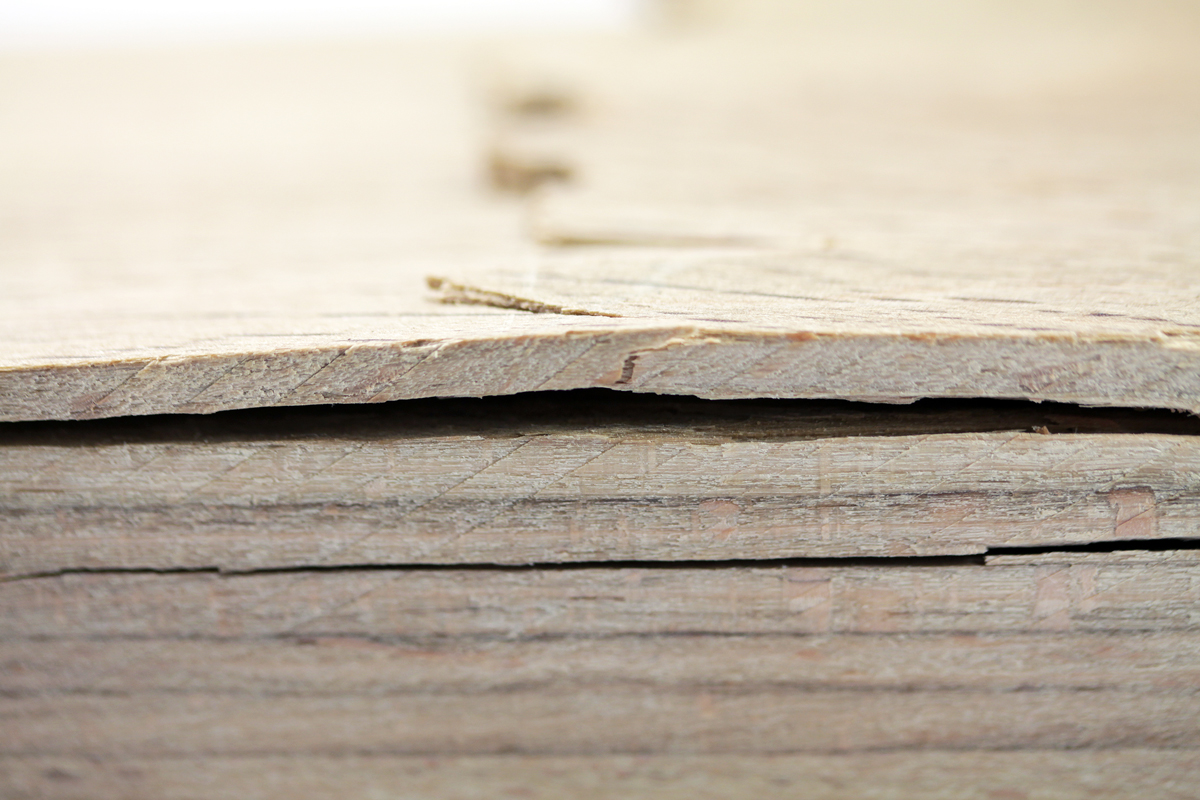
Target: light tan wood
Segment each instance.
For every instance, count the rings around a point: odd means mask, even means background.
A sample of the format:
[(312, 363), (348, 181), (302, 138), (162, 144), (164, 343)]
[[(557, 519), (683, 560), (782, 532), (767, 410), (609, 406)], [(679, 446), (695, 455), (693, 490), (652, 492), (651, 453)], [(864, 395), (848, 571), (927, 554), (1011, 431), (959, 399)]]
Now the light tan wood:
[(0, 757), (0, 778), (15, 800), (46, 798), (53, 800), (97, 800), (143, 798), (190, 800), (225, 795), (251, 800), (324, 798), (337, 794), (355, 797), (441, 798), (463, 800), (510, 795), (536, 799), (581, 798), (703, 800), (748, 795), (764, 797), (786, 793), (821, 800), (899, 799), (990, 800), (1008, 797), (1123, 800), (1133, 796), (1152, 796), (1172, 800), (1187, 800), (1200, 776), (1200, 755), (1190, 750), (1119, 749), (1102, 751), (835, 754), (771, 756), (450, 757), (446, 758), (379, 756), (321, 757), (144, 758), (88, 759), (57, 757)]
[(806, 692), (820, 690), (929, 692), (966, 691), (1098, 690), (1193, 692), (1200, 683), (1200, 636), (1194, 631), (1116, 634), (1111, 632), (1047, 635), (950, 633), (915, 636), (815, 635), (798, 642), (796, 632), (728, 638), (702, 633), (656, 636), (626, 631), (593, 638), (562, 633), (565, 638), (538, 641), (536, 633), (497, 640), (419, 641), (334, 633), (306, 637), (301, 629), (281, 638), (131, 640), (94, 633), (86, 640), (10, 640), (1, 647), (7, 663), (20, 665), (21, 670), (3, 679), (3, 692), (15, 696), (91, 693), (250, 694), (299, 696), (503, 692), (547, 690), (594, 694), (611, 685), (651, 687), (664, 692), (726, 690)]
[[(1199, 28), (1194, 5), (1058, 2), (674, 0), (674, 28), (619, 38), (309, 45), (0, 57), (0, 151), (0, 553), (0, 796), (33, 798), (384, 797), (1192, 797), (1200, 777), (1200, 557), (1200, 456), (1195, 418), (1118, 406), (1200, 411)], [(1108, 409), (989, 402), (856, 406), (812, 397), (908, 403), (923, 397), (1058, 400)], [(80, 419), (327, 404), (339, 407), (84, 423)], [(587, 386), (637, 393), (563, 394)], [(445, 398), (533, 392), (510, 400)]]
[(1075, 0), (975, 0), (965, 3), (941, 0), (810, 0), (801, 4), (787, 0), (651, 0), (649, 21), (662, 26), (692, 32), (705, 28), (725, 32), (748, 29), (758, 34), (771, 31), (803, 35), (803, 29), (817, 27), (844, 35), (886, 27), (906, 34), (921, 28), (939, 33), (976, 32), (982, 27), (1036, 35), (1037, 25), (1051, 26), (1057, 37), (1061, 27), (1073, 25), (1077, 30), (1087, 31), (1099, 26), (1111, 28), (1116, 20), (1137, 27), (1162, 27), (1164, 21), (1187, 19), (1197, 11), (1188, 0), (1154, 0), (1134, 6), (1122, 0), (1097, 0), (1084, 7)]
[[(1039, 786), (1057, 796), (1076, 796), (1112, 768), (1115, 786), (1186, 797), (1197, 765), (1197, 561), (1185, 553), (1091, 554), (1089, 564), (782, 568), (343, 570), (226, 576), (211, 574), (83, 574), (0, 582), (0, 696), (7, 728), (0, 742), (0, 785), (16, 796), (220, 796), (221, 792), (318, 791), (337, 776), (365, 789), (400, 775), (438, 797), (530, 782), (588, 792), (686, 792), (688, 776), (707, 775), (689, 755), (706, 754), (732, 790), (772, 778), (835, 797), (989, 791), (1032, 778), (1019, 772), (1043, 764)], [(910, 786), (886, 788), (909, 770), (925, 777)], [(208, 779), (184, 787), (183, 778), (203, 770)], [(620, 776), (588, 790), (619, 765)]]
[[(700, 30), (618, 47), (551, 49), (525, 58), (549, 75), (570, 74), (591, 112), (549, 130), (544, 124), (511, 127), (508, 142), (516, 153), (551, 153), (573, 167), (579, 179), (544, 187), (530, 214), (541, 242), (578, 256), (537, 269), (503, 267), (441, 283), (448, 301), (491, 302), (504, 295), (555, 307), (640, 318), (673, 315), (703, 327), (630, 355), (624, 388), (727, 398), (757, 392), (864, 399), (938, 395), (1051, 397), (1085, 403), (1173, 404), (1157, 392), (1184, 393), (1200, 318), (1194, 305), (1200, 176), (1200, 70), (1194, 57), (1200, 34), (1194, 5), (1172, 2), (1094, 4), (817, 2), (678, 3), (771, 22), (730, 34)], [(733, 322), (759, 330), (762, 338), (731, 339)], [(1149, 383), (1130, 385), (1133, 362)], [(785, 331), (812, 337), (798, 344)]]
[(448, 309), (426, 302), (422, 283), (429, 264), (445, 266), (475, 259), (519, 258), (530, 251), (517, 205), (487, 190), (484, 172), (486, 91), (471, 63), (476, 48), (467, 42), (403, 41), (66, 54), (6, 54), (0, 58), (0, 115), (22, 122), (0, 130), (0, 212), (11, 222), (0, 240), (0, 342), (0, 419), (107, 416), (269, 405), (289, 397), (300, 404), (388, 399), (394, 380), (452, 339), (476, 337), (486, 341), (520, 333), (528, 315), (487, 309)]
[(1192, 750), (1200, 746), (1200, 698), (1197, 694), (1134, 692), (1110, 690), (1005, 692), (896, 692), (796, 691), (789, 687), (753, 691), (629, 686), (585, 687), (562, 687), (439, 695), (434, 693), (301, 695), (281, 703), (277, 697), (237, 694), (50, 695), (0, 699), (0, 707), (13, 728), (8, 737), (11, 754), (179, 757), (195, 753), (212, 756), (257, 755), (479, 755), (513, 753), (532, 755), (857, 752), (895, 749), (914, 750), (1105, 749), (1131, 745)]
[(742, 402), (547, 394), (510, 400), (404, 403), (381, 409), (246, 412), (214, 418), (29, 425), (0, 432), (0, 569), (15, 575), (78, 568), (219, 568), (227, 570), (350, 564), (503, 563), (979, 554), (991, 548), (1193, 538), (1200, 523), (1200, 424), (1179, 415), (995, 404), (882, 407), (806, 403)]
[[(525, 57), (547, 74), (570, 75), (580, 95), (591, 99), (590, 113), (561, 126), (530, 125), (509, 130), (514, 149), (550, 148), (579, 170), (578, 181), (551, 185), (535, 207), (541, 235), (549, 244), (636, 244), (782, 247), (773, 272), (776, 282), (804, 286), (825, 268), (817, 288), (883, 293), (933, 277), (1053, 304), (1057, 289), (1071, 283), (1088, 303), (1103, 299), (1103, 288), (1137, 289), (1137, 281), (1099, 288), (1081, 279), (1087, 271), (1103, 278), (1168, 276), (1194, 265), (1197, 156), (1190, 146), (1200, 125), (1194, 102), (1200, 91), (1200, 69), (1191, 56), (1200, 37), (1200, 15), (1193, 4), (1172, 0), (1126, 3), (853, 0), (723, 3), (732, 16), (767, 7), (776, 12), (770, 25), (731, 33), (703, 31), (622, 44), (620, 58), (612, 46), (547, 48)], [(873, 267), (893, 280), (877, 284), (857, 276)], [(677, 269), (661, 264), (656, 272), (671, 276)], [(736, 288), (759, 289), (745, 278)]]
[(176, 574), (80, 574), (8, 580), (0, 584), (5, 612), (0, 624), (5, 640), (104, 637), (127, 639), (237, 639), (355, 637), (435, 644), (441, 638), (472, 640), (701, 634), (714, 635), (930, 634), (1097, 633), (1159, 634), (1194, 631), (1200, 622), (1196, 559), (1153, 553), (1148, 560), (1062, 564), (982, 566), (932, 562), (918, 567), (900, 562), (875, 566), (671, 567), (650, 568), (593, 566), (550, 569), (401, 569), (309, 571), (224, 576), (207, 572)]
[[(906, 402), (919, 397), (993, 396), (1200, 410), (1196, 266), (1198, 96), (1194, 12), (1188, 3), (1023, 12), (1000, 26), (992, 3), (959, 3), (947, 30), (834, 4), (821, 26), (782, 26), (775, 35), (691, 34), (468, 45), (403, 43), (154, 53), (3, 56), (0, 114), (23, 122), (0, 131), (0, 214), (13, 221), (0, 243), (0, 419), (59, 419), (593, 387), (714, 397), (829, 397)], [(485, 186), (492, 180), (534, 192), (521, 200)], [(565, 86), (563, 98), (522, 87)]]

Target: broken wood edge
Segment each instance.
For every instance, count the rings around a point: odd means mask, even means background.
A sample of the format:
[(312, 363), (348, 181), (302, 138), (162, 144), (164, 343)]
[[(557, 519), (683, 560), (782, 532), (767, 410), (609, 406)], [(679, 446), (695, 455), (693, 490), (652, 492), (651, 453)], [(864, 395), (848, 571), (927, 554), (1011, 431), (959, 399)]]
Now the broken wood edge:
[[(87, 419), (169, 413), (200, 414), (244, 408), (386, 401), (434, 397), (479, 397), (537, 391), (600, 388), (716, 399), (761, 398), (826, 399), (906, 404), (921, 398), (981, 398), (1063, 402), (1089, 406), (1162, 408), (1200, 414), (1200, 349), (1165, 337), (1077, 337), (1069, 335), (951, 335), (910, 332), (851, 334), (750, 330), (743, 326), (681, 326), (619, 318), (611, 322), (486, 338), (416, 338), (386, 342), (347, 342), (328, 346), (212, 354), (177, 354), (124, 359), (77, 360), (0, 369), (0, 421)], [(509, 295), (483, 293), (442, 283), (452, 301), (520, 308), (556, 318), (566, 315), (595, 316), (597, 312), (560, 308)], [(880, 365), (905, 365), (894, 371)]]

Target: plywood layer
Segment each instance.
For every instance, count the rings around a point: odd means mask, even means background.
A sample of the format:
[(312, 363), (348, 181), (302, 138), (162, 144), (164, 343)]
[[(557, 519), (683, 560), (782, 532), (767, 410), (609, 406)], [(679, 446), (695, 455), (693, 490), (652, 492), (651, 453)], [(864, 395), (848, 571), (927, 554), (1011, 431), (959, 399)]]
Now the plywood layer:
[(211, 417), (10, 426), (0, 435), (0, 563), (8, 573), (24, 574), (77, 568), (265, 568), (370, 564), (499, 563), (979, 554), (989, 548), (1195, 538), (1200, 512), (1200, 439), (1194, 419), (1178, 415), (1003, 404), (887, 406), (629, 397), (602, 392), (591, 394), (550, 393), (507, 400), (409, 402), (347, 411), (243, 412)]
[(1200, 755), (1194, 750), (1131, 749), (1097, 751), (880, 753), (767, 756), (597, 756), (589, 757), (489, 756), (440, 758), (370, 755), (341, 757), (279, 756), (142, 758), (0, 757), (0, 779), (14, 799), (103, 800), (134, 796), (169, 800), (197, 800), (221, 791), (248, 800), (264, 800), (281, 796), (306, 800), (338, 794), (361, 796), (399, 796), (464, 800), (507, 794), (541, 800), (568, 796), (582, 799), (711, 800), (746, 793), (762, 796), (786, 791), (817, 800), (856, 798), (934, 798), (948, 800), (990, 800), (1007, 795), (1035, 797), (1051, 786), (1055, 797), (1067, 800), (1115, 800), (1149, 794), (1171, 800), (1188, 800), (1200, 775)]
[[(347, 637), (430, 644), (446, 638), (467, 641), (703, 635), (725, 636), (989, 634), (999, 636), (1037, 631), (1082, 642), (1088, 634), (1130, 634), (1139, 647), (1158, 638), (1163, 656), (1179, 646), (1180, 680), (1194, 673), (1187, 636), (1199, 625), (1195, 551), (1152, 553), (1072, 564), (1073, 554), (1059, 554), (1056, 563), (975, 565), (949, 564), (810, 565), (711, 567), (634, 567), (355, 569), (222, 576), (213, 572), (174, 574), (81, 574), (13, 579), (0, 584), (7, 613), (0, 622), (5, 639), (218, 640), (264, 641), (281, 637), (324, 638)], [(985, 673), (1010, 686), (1019, 679), (989, 669)], [(1134, 670), (1126, 676), (1132, 686), (1150, 674)], [(71, 661), (63, 669), (93, 670), (82, 661)], [(38, 681), (36, 674), (10, 680)], [(922, 680), (913, 672), (904, 681)], [(1031, 670), (1049, 666), (1031, 662)]]
[[(1028, 786), (1021, 770), (1040, 764), (1039, 785), (1067, 797), (1137, 787), (1161, 796), (1186, 796), (1196, 771), (1198, 612), (1196, 561), (1184, 553), (1124, 553), (1078, 565), (744, 567), (301, 571), (267, 574), (79, 574), (1, 582), (0, 699), (7, 727), (0, 743), (0, 783), (11, 796), (205, 796), (239, 787), (254, 796), (286, 786), (312, 793), (332, 780), (365, 788), (403, 777), (417, 796), (524, 786), (576, 787), (585, 796), (612, 796), (613, 790), (681, 792), (711, 767), (733, 788), (761, 779), (845, 798), (849, 789), (900, 797)], [(890, 786), (911, 771), (921, 776), (912, 786)], [(1092, 785), (1111, 768), (1111, 786)]]
[(443, 797), (1187, 798), (1200, 778), (1200, 246), (1200, 18), (1189, 2), (871, 0), (663, 0), (661, 29), (620, 35), (0, 54), (0, 151), (0, 792), (4, 798)]
[(878, 1), (816, 4), (813, 21), (722, 33), (702, 28), (618, 38), (305, 46), (3, 57), (0, 114), (22, 122), (0, 131), (0, 213), (9, 223), (0, 244), (0, 420), (65, 419), (597, 387), (712, 397), (814, 397), (903, 402), (922, 397), (999, 397), (1200, 410), (1196, 252), (1200, 77), (1194, 9), (1187, 3), (1021, 5), (1020, 14), (980, 0), (903, 11)]

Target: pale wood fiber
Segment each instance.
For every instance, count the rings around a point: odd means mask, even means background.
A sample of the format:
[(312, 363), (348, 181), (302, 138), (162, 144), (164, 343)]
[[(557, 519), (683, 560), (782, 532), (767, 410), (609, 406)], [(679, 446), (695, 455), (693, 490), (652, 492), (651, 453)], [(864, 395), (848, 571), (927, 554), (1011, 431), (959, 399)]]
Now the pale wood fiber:
[[(659, 31), (622, 37), (295, 45), (0, 56), (0, 182), (0, 420), (0, 436), (0, 782), (0, 796), (17, 798), (434, 797), (1194, 798), (1200, 779), (1200, 553), (1196, 549), (1200, 460), (1193, 417), (1116, 406), (1200, 411), (1200, 114), (1200, 23), (1191, 3), (671, 0)], [(884, 407), (713, 399), (767, 397), (911, 403), (921, 398), (1012, 398), (1110, 407), (938, 402)], [(545, 394), (482, 402), (443, 399), (589, 387), (641, 393)], [(194, 416), (232, 408), (332, 405), (341, 408)], [(170, 412), (191, 417), (79, 422)]]
[[(904, 402), (920, 397), (1009, 397), (1200, 410), (1195, 274), (1200, 77), (1193, 54), (1200, 34), (1191, 5), (1166, 2), (1038, 11), (1030, 5), (1001, 25), (994, 4), (970, 1), (945, 18), (925, 11), (897, 26), (895, 4), (824, 4), (823, 22), (750, 35), (701, 32), (467, 46), (463, 43), (211, 49), (169, 54), (5, 55), (0, 113), (22, 122), (0, 131), (0, 211), (10, 222), (0, 243), (0, 419), (60, 419), (592, 387), (713, 397), (827, 397)], [(484, 185), (491, 179), (532, 190), (516, 199)]]

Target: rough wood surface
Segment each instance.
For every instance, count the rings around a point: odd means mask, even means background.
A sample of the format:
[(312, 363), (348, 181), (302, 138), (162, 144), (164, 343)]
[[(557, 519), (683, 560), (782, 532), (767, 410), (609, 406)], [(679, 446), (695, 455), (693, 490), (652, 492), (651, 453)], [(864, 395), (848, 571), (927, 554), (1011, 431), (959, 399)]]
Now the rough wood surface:
[(1194, 6), (1161, 1), (1064, 15), (1029, 11), (996, 26), (992, 3), (957, 3), (950, 27), (892, 24), (856, 5), (817, 26), (784, 26), (787, 35), (674, 35), (469, 46), (404, 44), (3, 57), (0, 114), (22, 122), (0, 130), (0, 214), (8, 221), (0, 245), (0, 419), (59, 419), (590, 387), (722, 397), (835, 397), (902, 402), (925, 396), (990, 396), (1200, 410), (1196, 253), (1199, 115)]
[[(572, 167), (578, 180), (545, 186), (531, 209), (536, 235), (552, 249), (603, 252), (567, 263), (500, 267), (442, 285), (447, 301), (482, 302), (502, 296), (626, 318), (676, 317), (704, 328), (630, 356), (625, 388), (727, 398), (760, 392), (869, 399), (948, 395), (1051, 397), (1079, 402), (1177, 406), (1196, 372), (1198, 213), (1200, 209), (1200, 67), (1194, 57), (1200, 38), (1195, 6), (1171, 1), (1082, 7), (1062, 4), (820, 2), (747, 4), (797, 18), (733, 35), (696, 33), (609, 49), (564, 48), (541, 54), (540, 70), (572, 76), (580, 96), (592, 99), (587, 113), (559, 124), (512, 126), (506, 144), (517, 153), (551, 153)], [(736, 323), (760, 333), (731, 342)], [(747, 8), (717, 3), (735, 17)], [(783, 333), (811, 336), (798, 344)]]
[(1200, 753), (1186, 750), (1118, 749), (1101, 751), (884, 753), (765, 756), (443, 757), (355, 756), (155, 758), (86, 759), (63, 757), (0, 757), (0, 778), (14, 800), (103, 800), (142, 797), (157, 800), (195, 800), (217, 796), (270, 800), (281, 797), (318, 800), (332, 796), (479, 800), (499, 796), (552, 800), (563, 798), (628, 800), (705, 800), (750, 795), (764, 797), (784, 793), (820, 800), (891, 800), (916, 797), (925, 800), (985, 800), (1052, 797), (1061, 800), (1122, 800), (1137, 796), (1189, 800), (1200, 777)]
[(1195, 537), (1200, 523), (1200, 423), (1184, 415), (995, 403), (953, 404), (928, 402), (909, 407), (774, 401), (731, 402), (619, 396), (599, 392), (471, 401), (422, 401), (349, 409), (233, 412), (216, 416), (18, 425), (0, 431), (0, 569), (23, 574), (78, 568), (221, 568), (226, 570), (367, 564), (491, 563), (979, 554), (990, 548)]
[[(5, 727), (0, 744), (0, 781), (9, 797), (209, 796), (242, 789), (251, 796), (292, 787), (303, 798), (341, 774), (350, 786), (375, 787), (390, 777), (409, 776), (411, 796), (467, 796), (501, 787), (572, 788), (588, 796), (687, 791), (687, 781), (711, 768), (723, 776), (712, 787), (742, 788), (763, 780), (832, 797), (914, 797), (958, 790), (968, 797), (1030, 786), (1021, 770), (1043, 764), (1038, 785), (1060, 797), (1079, 796), (1111, 769), (1114, 782), (1096, 792), (1140, 787), (1156, 796), (1187, 796), (1198, 766), (1200, 611), (1194, 553), (1124, 553), (1077, 566), (1051, 565), (815, 567), (332, 570), (229, 576), (213, 574), (80, 574), (0, 581), (0, 699)], [(891, 783), (909, 774), (923, 776), (910, 786)], [(712, 757), (698, 774), (692, 768), (701, 753)]]
[[(1139, 553), (1136, 561), (1097, 553), (1095, 563), (1066, 564), (1074, 555), (1060, 554), (1053, 563), (973, 565), (948, 563), (853, 566), (632, 567), (359, 569), (222, 575), (212, 572), (169, 574), (81, 574), (13, 579), (0, 584), (6, 612), (0, 623), (5, 640), (102, 637), (129, 640), (313, 638), (346, 636), (421, 643), (442, 640), (508, 640), (633, 635), (1006, 634), (1027, 632), (1163, 634), (1194, 632), (1200, 622), (1196, 551)], [(63, 668), (90, 669), (84, 663)]]
[[(0, 138), (0, 616), (0, 796), (17, 798), (602, 797), (1035, 798), (1195, 797), (1200, 770), (1200, 446), (1195, 418), (1146, 407), (1200, 412), (1200, 28), (1194, 3), (958, 2), (669, 0), (666, 30), (611, 39), (278, 46), (0, 56)], [(591, 387), (639, 393), (543, 394), (482, 402), (447, 398)], [(973, 397), (1068, 401), (1103, 409), (959, 399)], [(812, 399), (913, 403), (883, 408)], [(226, 409), (360, 403), (325, 409)], [(192, 416), (80, 421), (169, 412)]]

